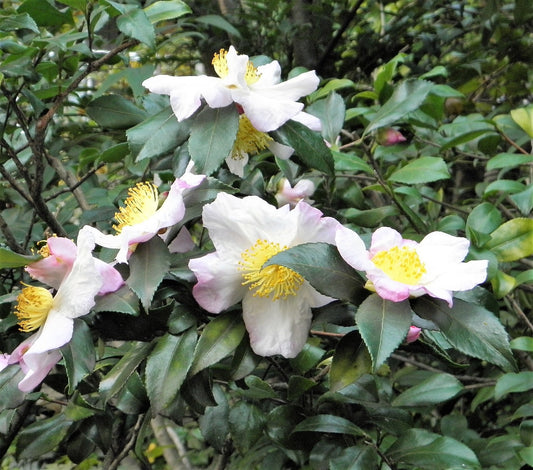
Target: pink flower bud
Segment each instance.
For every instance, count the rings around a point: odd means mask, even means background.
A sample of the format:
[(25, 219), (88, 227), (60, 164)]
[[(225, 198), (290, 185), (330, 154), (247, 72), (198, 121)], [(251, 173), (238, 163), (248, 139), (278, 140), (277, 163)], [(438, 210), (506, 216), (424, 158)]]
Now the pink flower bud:
[(376, 141), (381, 145), (386, 146), (391, 146), (406, 141), (406, 138), (398, 131), (392, 128), (382, 128), (377, 131)]
[(419, 338), (421, 332), (421, 328), (415, 326), (411, 326), (407, 335), (406, 340), (407, 343), (411, 343), (415, 341)]

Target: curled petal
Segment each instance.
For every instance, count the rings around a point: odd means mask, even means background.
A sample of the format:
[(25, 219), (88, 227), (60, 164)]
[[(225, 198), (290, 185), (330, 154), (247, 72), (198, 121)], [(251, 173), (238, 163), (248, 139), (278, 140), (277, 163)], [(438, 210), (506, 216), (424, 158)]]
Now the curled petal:
[(30, 392), (36, 388), (44, 379), (61, 358), (61, 354), (58, 349), (37, 354), (34, 354), (24, 357), (21, 367), (25, 373), (25, 377), (19, 382), (18, 387), (22, 392)]
[(361, 239), (357, 233), (339, 224), (336, 231), (335, 238), (335, 243), (342, 258), (355, 269), (365, 271), (374, 267), (369, 258), (369, 254), (362, 239)]

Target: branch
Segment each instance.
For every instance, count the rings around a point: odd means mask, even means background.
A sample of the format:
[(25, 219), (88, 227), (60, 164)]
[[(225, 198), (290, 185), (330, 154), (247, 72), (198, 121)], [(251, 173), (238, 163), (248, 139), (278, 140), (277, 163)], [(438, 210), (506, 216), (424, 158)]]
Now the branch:
[(7, 223), (0, 213), (0, 230), (2, 233), (9, 248), (14, 252), (22, 254), (26, 254), (25, 250), (17, 242)]

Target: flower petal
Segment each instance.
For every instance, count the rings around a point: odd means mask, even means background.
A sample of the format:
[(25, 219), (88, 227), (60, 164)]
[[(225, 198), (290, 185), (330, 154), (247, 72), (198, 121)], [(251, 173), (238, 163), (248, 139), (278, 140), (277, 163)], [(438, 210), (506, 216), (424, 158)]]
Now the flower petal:
[(247, 153), (243, 152), (239, 154), (241, 158), (234, 158), (233, 154), (230, 154), (225, 160), (227, 166), (231, 173), (242, 178), (244, 175), (244, 168), (249, 161), (249, 157)]
[(372, 257), (377, 253), (381, 251), (386, 251), (396, 246), (402, 246), (404, 241), (400, 233), (393, 229), (389, 227), (380, 227), (373, 233), (372, 238), (370, 252), (370, 257)]
[(268, 143), (268, 147), (274, 156), (280, 159), (285, 160), (289, 159), (292, 155), (294, 153), (294, 149), (291, 147), (272, 140)]
[(357, 270), (365, 271), (374, 267), (369, 258), (369, 254), (362, 239), (361, 239), (357, 233), (339, 224), (336, 231), (335, 238), (335, 243), (342, 258), (352, 267)]
[(41, 383), (51, 370), (61, 358), (61, 354), (58, 349), (37, 354), (34, 354), (24, 357), (25, 370), (25, 377), (19, 382), (18, 386), (19, 390), (27, 393), (30, 392)]
[(294, 221), (293, 223), (296, 228), (296, 232), (294, 237), (291, 241), (290, 247), (304, 243), (313, 242), (321, 242), (334, 244), (336, 231), (340, 224), (337, 220), (330, 217), (324, 217), (321, 211), (313, 207), (304, 201), (300, 201), (290, 213)]
[(311, 114), (302, 111), (298, 113), (294, 116), (291, 119), (305, 125), (310, 129), (316, 131), (322, 131), (322, 124), (319, 118)]
[(260, 80), (250, 87), (254, 92), (256, 91), (265, 97), (267, 97), (272, 100), (285, 101), (294, 101), (315, 91), (320, 81), (315, 71), (308, 71), (283, 82), (270, 86)]
[(73, 319), (68, 317), (62, 312), (52, 309), (49, 313), (45, 323), (39, 330), (33, 343), (23, 356), (24, 361), (32, 355), (40, 354), (51, 350), (60, 348), (71, 340), (73, 332)]
[(250, 344), (255, 353), (262, 356), (269, 356), (280, 354), (287, 358), (293, 358), (301, 351), (307, 340), (312, 318), (311, 308), (302, 296), (290, 296), (282, 300), (273, 301), (268, 298), (254, 297), (250, 291), (243, 298), (243, 318), (250, 337)]
[(468, 239), (461, 237), (452, 236), (443, 232), (435, 231), (425, 236), (423, 240), (418, 245), (416, 250), (421, 260), (427, 265), (433, 265), (437, 266), (461, 263), (468, 253), (469, 243)]
[(242, 284), (242, 274), (238, 271), (236, 263), (225, 260), (220, 258), (218, 253), (211, 253), (202, 257), (189, 260), (189, 267), (196, 277), (198, 281), (193, 288), (193, 295), (200, 306), (212, 313), (218, 313), (235, 304), (240, 301), (247, 290)]

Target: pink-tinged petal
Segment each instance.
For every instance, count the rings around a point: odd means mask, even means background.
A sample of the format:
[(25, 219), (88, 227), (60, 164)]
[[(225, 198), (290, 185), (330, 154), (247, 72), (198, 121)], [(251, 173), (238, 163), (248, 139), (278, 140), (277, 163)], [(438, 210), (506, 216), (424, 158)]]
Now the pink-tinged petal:
[(296, 233), (291, 242), (291, 246), (309, 242), (321, 242), (334, 244), (336, 231), (340, 224), (337, 220), (330, 217), (324, 217), (321, 211), (311, 206), (304, 201), (300, 201), (290, 213), (290, 216), (293, 218), (296, 229)]
[(377, 253), (381, 251), (386, 251), (396, 246), (402, 246), (404, 241), (400, 233), (393, 229), (388, 227), (380, 227), (373, 233), (372, 238), (370, 252), (370, 256), (373, 257)]
[(250, 337), (250, 344), (255, 353), (261, 356), (270, 356), (279, 354), (287, 358), (293, 358), (301, 351), (307, 340), (312, 318), (311, 308), (302, 296), (297, 295), (274, 301), (268, 298), (254, 297), (250, 291), (243, 299), (243, 318)]
[(3, 353), (5, 354), (0, 354), (0, 371), (2, 370), (10, 364), (9, 359), (10, 361), (10, 355)]
[(185, 253), (190, 251), (195, 248), (195, 244), (190, 234), (190, 233), (186, 227), (182, 227), (175, 238), (171, 242), (168, 247), (170, 253)]
[(443, 300), (447, 302), (450, 309), (453, 305), (453, 292), (436, 284), (432, 284), (424, 286), (425, 292), (432, 297), (437, 298)]
[(239, 302), (248, 289), (242, 285), (242, 276), (238, 269), (237, 263), (228, 263), (227, 260), (221, 259), (217, 253), (211, 253), (209, 254), (189, 261), (189, 267), (196, 277), (198, 281), (193, 288), (192, 293), (198, 304), (211, 313), (219, 313), (229, 307)]
[(316, 131), (322, 131), (322, 124), (319, 118), (315, 116), (308, 113), (302, 111), (291, 118), (293, 120), (305, 125), (310, 129)]
[(254, 127), (258, 130), (263, 132), (267, 132), (275, 130), (282, 126), (285, 122), (293, 117), (301, 111), (304, 105), (298, 102), (274, 98), (261, 93), (251, 92), (239, 89), (231, 89), (233, 100), (241, 105), (246, 115)]
[(71, 340), (73, 332), (73, 319), (66, 316), (64, 313), (52, 308), (48, 315), (45, 323), (39, 330), (33, 343), (23, 356), (23, 360), (28, 362), (26, 358), (49, 351), (60, 348)]
[(68, 264), (72, 264), (76, 258), (77, 250), (76, 244), (71, 240), (67, 238), (61, 237), (51, 237), (47, 239), (47, 243), (50, 255), (60, 259), (64, 261)]
[(16, 347), (10, 355), (8, 360), (8, 364), (15, 364), (20, 362), (22, 357), (33, 343), (37, 337), (39, 333), (36, 333), (27, 338)]
[(399, 302), (408, 298), (411, 294), (410, 290), (408, 285), (392, 280), (386, 274), (376, 275), (371, 272), (367, 272), (367, 276), (372, 283), (376, 292), (381, 298), (395, 302)]
[(406, 340), (407, 343), (411, 343), (417, 340), (418, 340), (419, 337), (421, 333), (421, 328), (415, 326), (411, 326), (409, 330), (407, 335)]
[(124, 281), (120, 273), (112, 266), (98, 259), (95, 259), (95, 266), (98, 272), (102, 279), (102, 286), (99, 291), (97, 295), (104, 295), (108, 293), (114, 292), (124, 285)]
[(374, 267), (369, 258), (369, 254), (363, 241), (357, 233), (339, 224), (336, 231), (335, 238), (335, 243), (342, 258), (351, 266), (356, 270), (365, 271)]
[(18, 387), (22, 392), (30, 392), (36, 388), (44, 379), (61, 358), (61, 354), (58, 350), (54, 350), (36, 354), (28, 355), (23, 358), (24, 363), (25, 377), (19, 382)]
[(271, 141), (267, 144), (269, 149), (275, 157), (280, 158), (278, 159), (286, 160), (290, 158), (294, 152), (293, 148), (275, 141)]
[(308, 198), (315, 192), (315, 184), (310, 180), (304, 179), (300, 180), (293, 189), (287, 179), (283, 179), (275, 196), (278, 206), (281, 206), (285, 204), (289, 204), (293, 207), (302, 200), (308, 203), (314, 202)]

